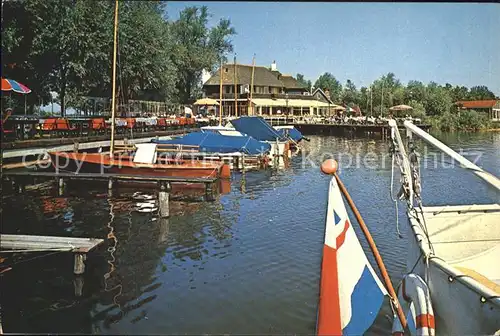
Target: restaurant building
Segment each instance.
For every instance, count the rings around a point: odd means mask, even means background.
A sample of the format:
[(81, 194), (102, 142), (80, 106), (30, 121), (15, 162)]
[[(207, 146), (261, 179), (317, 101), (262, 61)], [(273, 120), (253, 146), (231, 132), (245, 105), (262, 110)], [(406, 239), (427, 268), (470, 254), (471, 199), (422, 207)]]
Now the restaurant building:
[[(220, 90), (222, 81), (222, 107), (223, 115), (235, 116), (246, 115), (264, 115), (268, 116), (279, 115), (327, 115), (333, 112), (337, 106), (332, 102), (326, 93), (319, 89), (312, 93), (292, 76), (283, 74), (277, 70), (276, 61), (270, 67), (246, 65), (242, 64), (225, 64), (214, 73), (203, 85), (204, 96), (220, 101)], [(253, 73), (253, 93), (249, 88), (252, 84), (252, 71)]]

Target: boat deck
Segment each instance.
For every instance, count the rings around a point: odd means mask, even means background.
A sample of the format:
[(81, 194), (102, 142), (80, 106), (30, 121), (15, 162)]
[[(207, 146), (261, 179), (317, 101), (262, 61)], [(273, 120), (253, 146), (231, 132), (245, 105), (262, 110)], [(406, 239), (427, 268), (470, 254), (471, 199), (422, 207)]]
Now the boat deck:
[(497, 264), (500, 259), (500, 205), (496, 204), (486, 205), (446, 206), (424, 207), (424, 214), (427, 225), (428, 233), (436, 255), (451, 265), (474, 278), (488, 287), (500, 293), (500, 269)]

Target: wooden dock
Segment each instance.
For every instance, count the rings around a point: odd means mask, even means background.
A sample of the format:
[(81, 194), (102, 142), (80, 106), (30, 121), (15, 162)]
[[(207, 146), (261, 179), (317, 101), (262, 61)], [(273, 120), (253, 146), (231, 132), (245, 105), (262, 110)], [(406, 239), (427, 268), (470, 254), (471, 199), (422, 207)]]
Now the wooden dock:
[(90, 238), (58, 237), (52, 236), (21, 235), (0, 234), (0, 248), (3, 250), (23, 250), (23, 252), (60, 251), (64, 251), (78, 253), (86, 253), (102, 243), (104, 239)]
[[(293, 123), (292, 125), (302, 133), (305, 135), (339, 135), (339, 136), (356, 134), (354, 135), (379, 134), (385, 137), (390, 135), (390, 126), (387, 124), (339, 124), (313, 123), (309, 124), (305, 123)], [(415, 125), (426, 131), (432, 126), (427, 124)]]
[(154, 184), (158, 187), (159, 213), (160, 217), (169, 217), (169, 194), (171, 190), (171, 184), (204, 184), (204, 193), (206, 201), (214, 201), (214, 195), (215, 185), (218, 179), (214, 177), (192, 177), (170, 176), (152, 176), (108, 173), (88, 173), (56, 172), (22, 171), (10, 170), (12, 171), (4, 171), (2, 178), (7, 179), (12, 183), (13, 189), (23, 193), (25, 186), (30, 183), (36, 178), (50, 178), (58, 180), (59, 194), (63, 196), (67, 180), (86, 180), (107, 182), (108, 193), (111, 197), (114, 188), (117, 183), (145, 183)]
[[(51, 141), (39, 140), (25, 142), (21, 147), (20, 143), (16, 143), (16, 147), (3, 148), (3, 143), (2, 148), (3, 159), (11, 159), (32, 156), (42, 156), (51, 151), (78, 151), (109, 148), (111, 143), (108, 135), (103, 137), (66, 138), (64, 139), (45, 139)], [(153, 139), (160, 139), (164, 138), (168, 139), (168, 136), (185, 134), (188, 130), (175, 130), (177, 131), (163, 132), (159, 132), (148, 134), (143, 134), (141, 138), (129, 139), (123, 136), (116, 138), (121, 140), (114, 142), (118, 145), (142, 143), (150, 142)]]

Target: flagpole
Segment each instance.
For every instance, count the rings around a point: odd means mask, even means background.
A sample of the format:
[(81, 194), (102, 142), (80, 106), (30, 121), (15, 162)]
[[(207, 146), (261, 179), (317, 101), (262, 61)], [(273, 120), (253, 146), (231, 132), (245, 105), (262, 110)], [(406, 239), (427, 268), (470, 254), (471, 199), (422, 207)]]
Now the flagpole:
[(236, 74), (237, 70), (236, 59), (236, 54), (234, 57), (234, 99), (235, 113), (235, 117), (239, 116), (238, 115), (237, 104), (237, 78)]
[(397, 315), (404, 330), (407, 328), (407, 321), (387, 271), (379, 252), (373, 239), (363, 219), (344, 185), (337, 174), (338, 163), (332, 159), (324, 161), (321, 167), (322, 172), (333, 175), (337, 182), (342, 193), (346, 199), (360, 226), (371, 250), (381, 274), (387, 290), (395, 306)]
[(117, 52), (117, 48), (118, 14), (118, 0), (115, 0), (115, 5), (114, 28), (114, 35), (113, 56), (112, 79), (112, 93), (111, 114), (112, 112), (111, 121), (111, 137), (110, 156), (113, 157), (114, 151), (115, 124), (115, 115), (116, 93), (115, 95), (116, 87), (116, 70)]
[(222, 59), (221, 57), (220, 64), (220, 85), (219, 102), (220, 106), (219, 107), (219, 126), (222, 126), (222, 111), (223, 105), (222, 101), (223, 91), (223, 66)]
[(254, 54), (252, 62), (252, 70), (250, 92), (250, 103), (251, 115), (254, 115), (254, 109), (252, 100), (253, 98), (253, 91), (254, 81), (255, 63), (255, 54)]

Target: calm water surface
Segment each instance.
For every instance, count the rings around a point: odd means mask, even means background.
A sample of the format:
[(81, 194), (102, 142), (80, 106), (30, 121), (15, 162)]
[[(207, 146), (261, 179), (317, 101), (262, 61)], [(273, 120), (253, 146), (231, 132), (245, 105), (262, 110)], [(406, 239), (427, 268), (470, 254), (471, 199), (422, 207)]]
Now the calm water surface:
[[(380, 140), (339, 138), (315, 136), (305, 144), (303, 154), (295, 157), (289, 169), (277, 172), (267, 171), (233, 175), (231, 192), (209, 203), (178, 200), (171, 203), (171, 218), (164, 220), (151, 213), (140, 213), (135, 210), (137, 202), (129, 191), (108, 199), (103, 187), (79, 186), (78, 191), (64, 197), (57, 197), (53, 188), (48, 186), (19, 195), (3, 196), (2, 233), (53, 235), (103, 238), (107, 242), (88, 257), (82, 296), (75, 294), (72, 256), (68, 253), (30, 254), (35, 260), (9, 256), (7, 262), (13, 269), (1, 276), (1, 299), (3, 327), (5, 332), (134, 334), (211, 333), (314, 333), (315, 329), (327, 191), (329, 177), (321, 174), (317, 165), (332, 153), (342, 165), (341, 176), (371, 230), (394, 282), (398, 282), (405, 268), (406, 222), (402, 207), (399, 212), (403, 239), (396, 235), (395, 209), (389, 193), (391, 170), (388, 144)], [(423, 197), (425, 205), (483, 203), (500, 202), (498, 196), (482, 182), (436, 151), (420, 147), (423, 157)], [(500, 133), (477, 134), (437, 134), (439, 138), (456, 150), (463, 149), (467, 157), (494, 174), (500, 177)], [(388, 333), (390, 308), (386, 304), (368, 334)]]

